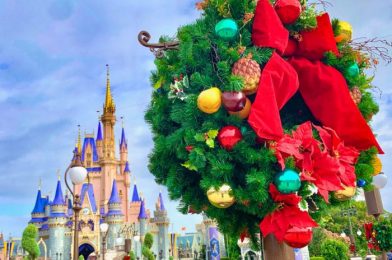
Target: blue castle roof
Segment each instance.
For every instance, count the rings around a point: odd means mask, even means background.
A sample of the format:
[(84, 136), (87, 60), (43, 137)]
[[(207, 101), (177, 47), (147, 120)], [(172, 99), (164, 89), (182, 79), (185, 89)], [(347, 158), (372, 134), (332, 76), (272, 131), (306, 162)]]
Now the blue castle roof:
[(41, 191), (39, 188), (37, 195), (35, 205), (33, 210), (32, 213), (33, 214), (41, 213), (45, 213), (45, 204), (46, 199), (41, 197)]
[(86, 193), (88, 197), (91, 204), (92, 210), (95, 214), (97, 210), (97, 208), (96, 203), (93, 186), (91, 183), (85, 183), (82, 185), (81, 194), (81, 204), (83, 204), (85, 197), (86, 199)]
[(60, 180), (57, 183), (56, 191), (54, 199), (52, 203), (52, 205), (64, 205), (65, 203), (65, 202), (62, 191)]
[(82, 149), (82, 156), (81, 160), (84, 161), (85, 159), (85, 154), (86, 150), (89, 145), (91, 146), (93, 159), (94, 162), (98, 162), (98, 153), (96, 147), (95, 141), (93, 137), (85, 137)]
[(98, 129), (97, 134), (96, 141), (102, 141), (103, 139), (102, 131), (101, 127), (101, 123), (99, 121), (98, 125)]
[(141, 203), (140, 210), (139, 214), (138, 219), (146, 219), (148, 218), (146, 213), (144, 200), (142, 200)]
[(124, 172), (125, 173), (130, 173), (129, 165), (128, 160), (125, 165)]
[(127, 142), (125, 136), (125, 131), (123, 127), (122, 130), (122, 131), (120, 143), (120, 148), (124, 146), (125, 146), (126, 149), (127, 147)]
[(132, 197), (131, 203), (132, 202), (139, 202), (140, 200), (140, 199), (137, 188), (136, 184), (134, 184), (133, 192)]
[(159, 196), (159, 201), (160, 211), (165, 211), (165, 207), (163, 201), (162, 194), (160, 191)]
[(121, 203), (118, 193), (116, 181), (114, 178), (113, 182), (111, 194), (109, 201), (108, 205), (109, 204), (119, 204)]

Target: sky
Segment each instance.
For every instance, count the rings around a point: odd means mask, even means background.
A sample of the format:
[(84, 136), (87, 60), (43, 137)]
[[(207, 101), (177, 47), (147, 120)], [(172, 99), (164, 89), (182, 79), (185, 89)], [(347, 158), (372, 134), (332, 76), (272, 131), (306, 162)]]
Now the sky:
[[(148, 208), (153, 209), (158, 193), (162, 190), (174, 230), (178, 230), (184, 226), (190, 231), (194, 230), (194, 225), (202, 220), (200, 215), (182, 215), (176, 211), (177, 201), (169, 202), (166, 189), (155, 184), (153, 175), (147, 169), (148, 156), (153, 145), (149, 127), (144, 121), (144, 113), (150, 100), (151, 89), (149, 81), (150, 71), (154, 69), (154, 56), (145, 48), (138, 44), (137, 35), (140, 30), (148, 30), (156, 41), (160, 35), (174, 36), (179, 26), (193, 22), (200, 14), (194, 7), (196, 0), (153, 0), (139, 1), (135, 0), (101, 1), (52, 0), (30, 1), (0, 0), (0, 119), (0, 232), (19, 236), (29, 220), (34, 204), (39, 181), (41, 177), (43, 194), (54, 194), (58, 170), (63, 173), (71, 158), (77, 132), (77, 125), (81, 125), (82, 132), (91, 133), (96, 131), (98, 116), (97, 110), (102, 110), (105, 88), (106, 64), (110, 64), (112, 92), (117, 106), (117, 118), (124, 117), (124, 125), (128, 141), (130, 167), (139, 189), (146, 198)], [(392, 32), (388, 25), (392, 23), (392, 1), (379, 1), (375, 4), (365, 0), (333, 0), (328, 10), (331, 15), (350, 22), (354, 28), (354, 38), (379, 36), (392, 41)], [(378, 88), (373, 92), (382, 111), (373, 119), (372, 126), (386, 154), (381, 156), (384, 166), (384, 172), (388, 175), (392, 170), (392, 90), (388, 76), (392, 74), (392, 66), (381, 63), (375, 73), (374, 83)], [(392, 181), (382, 191), (385, 209), (392, 211)], [(121, 123), (117, 122), (116, 137), (120, 137)]]

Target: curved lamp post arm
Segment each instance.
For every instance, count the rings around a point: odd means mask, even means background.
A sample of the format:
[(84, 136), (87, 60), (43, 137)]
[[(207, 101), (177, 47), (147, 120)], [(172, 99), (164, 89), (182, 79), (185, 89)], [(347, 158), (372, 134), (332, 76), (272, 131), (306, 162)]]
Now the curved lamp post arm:
[(70, 192), (73, 198), (75, 197), (75, 195), (73, 191), (70, 187), (67, 180), (67, 177), (69, 169), (72, 167), (72, 162), (67, 168), (64, 175), (64, 181), (66, 185), (66, 186)]
[(146, 31), (141, 31), (138, 35), (138, 39), (139, 43), (145, 47), (148, 47), (153, 54), (158, 58), (162, 58), (164, 55), (164, 51), (169, 50), (178, 49), (179, 43), (179, 41), (166, 42), (160, 43), (149, 43), (150, 38), (151, 40), (151, 35)]

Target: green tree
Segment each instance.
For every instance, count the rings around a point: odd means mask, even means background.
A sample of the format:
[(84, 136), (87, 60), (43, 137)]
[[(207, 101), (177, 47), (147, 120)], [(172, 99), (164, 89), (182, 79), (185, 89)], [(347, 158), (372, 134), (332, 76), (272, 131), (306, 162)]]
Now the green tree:
[(309, 250), (310, 256), (321, 256), (321, 246), (322, 242), (326, 239), (326, 236), (322, 228), (316, 228), (314, 229), (313, 230), (313, 237), (311, 242), (309, 245)]
[(136, 257), (134, 252), (132, 251), (130, 251), (129, 254), (130, 260), (136, 260)]
[(84, 256), (83, 255), (79, 255), (78, 260), (85, 260)]
[(390, 218), (382, 218), (382, 219), (375, 223), (374, 225), (374, 229), (376, 232), (376, 239), (378, 243), (381, 250), (384, 251), (388, 251), (392, 250), (392, 222)]
[(23, 232), (22, 239), (22, 247), (28, 254), (28, 258), (32, 260), (36, 259), (40, 254), (40, 250), (38, 245), (36, 241), (37, 239), (38, 234), (38, 230), (36, 226), (32, 224), (29, 224), (25, 229)]
[(154, 255), (151, 250), (153, 243), (154, 242), (153, 237), (151, 233), (146, 233), (144, 238), (142, 250), (142, 255), (149, 260), (155, 260)]
[(327, 239), (322, 243), (321, 248), (321, 254), (325, 259), (332, 260), (347, 260), (349, 259), (348, 252), (348, 246), (343, 242), (337, 240)]

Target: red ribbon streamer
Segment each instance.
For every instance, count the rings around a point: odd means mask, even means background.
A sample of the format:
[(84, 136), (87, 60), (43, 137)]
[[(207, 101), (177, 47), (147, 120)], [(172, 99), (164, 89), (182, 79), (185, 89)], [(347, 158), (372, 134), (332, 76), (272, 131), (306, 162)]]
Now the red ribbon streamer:
[[(273, 54), (262, 73), (256, 98), (252, 106), (248, 120), (249, 123), (260, 138), (271, 140), (278, 140), (284, 135), (279, 111), (298, 90), (315, 118), (325, 126), (333, 129), (344, 141), (346, 145), (350, 145), (360, 150), (365, 150), (374, 146), (378, 148), (379, 154), (383, 152), (370, 128), (351, 98), (347, 84), (341, 73), (335, 69), (317, 60), (322, 58), (326, 51), (331, 51), (338, 55), (328, 14), (318, 17), (318, 27), (314, 30), (302, 33), (303, 41), (299, 43), (298, 50), (295, 57), (286, 61), (276, 53)], [(253, 44), (260, 47), (272, 47), (282, 54), (287, 45), (288, 33), (268, 0), (259, 0), (256, 10), (252, 34)]]

